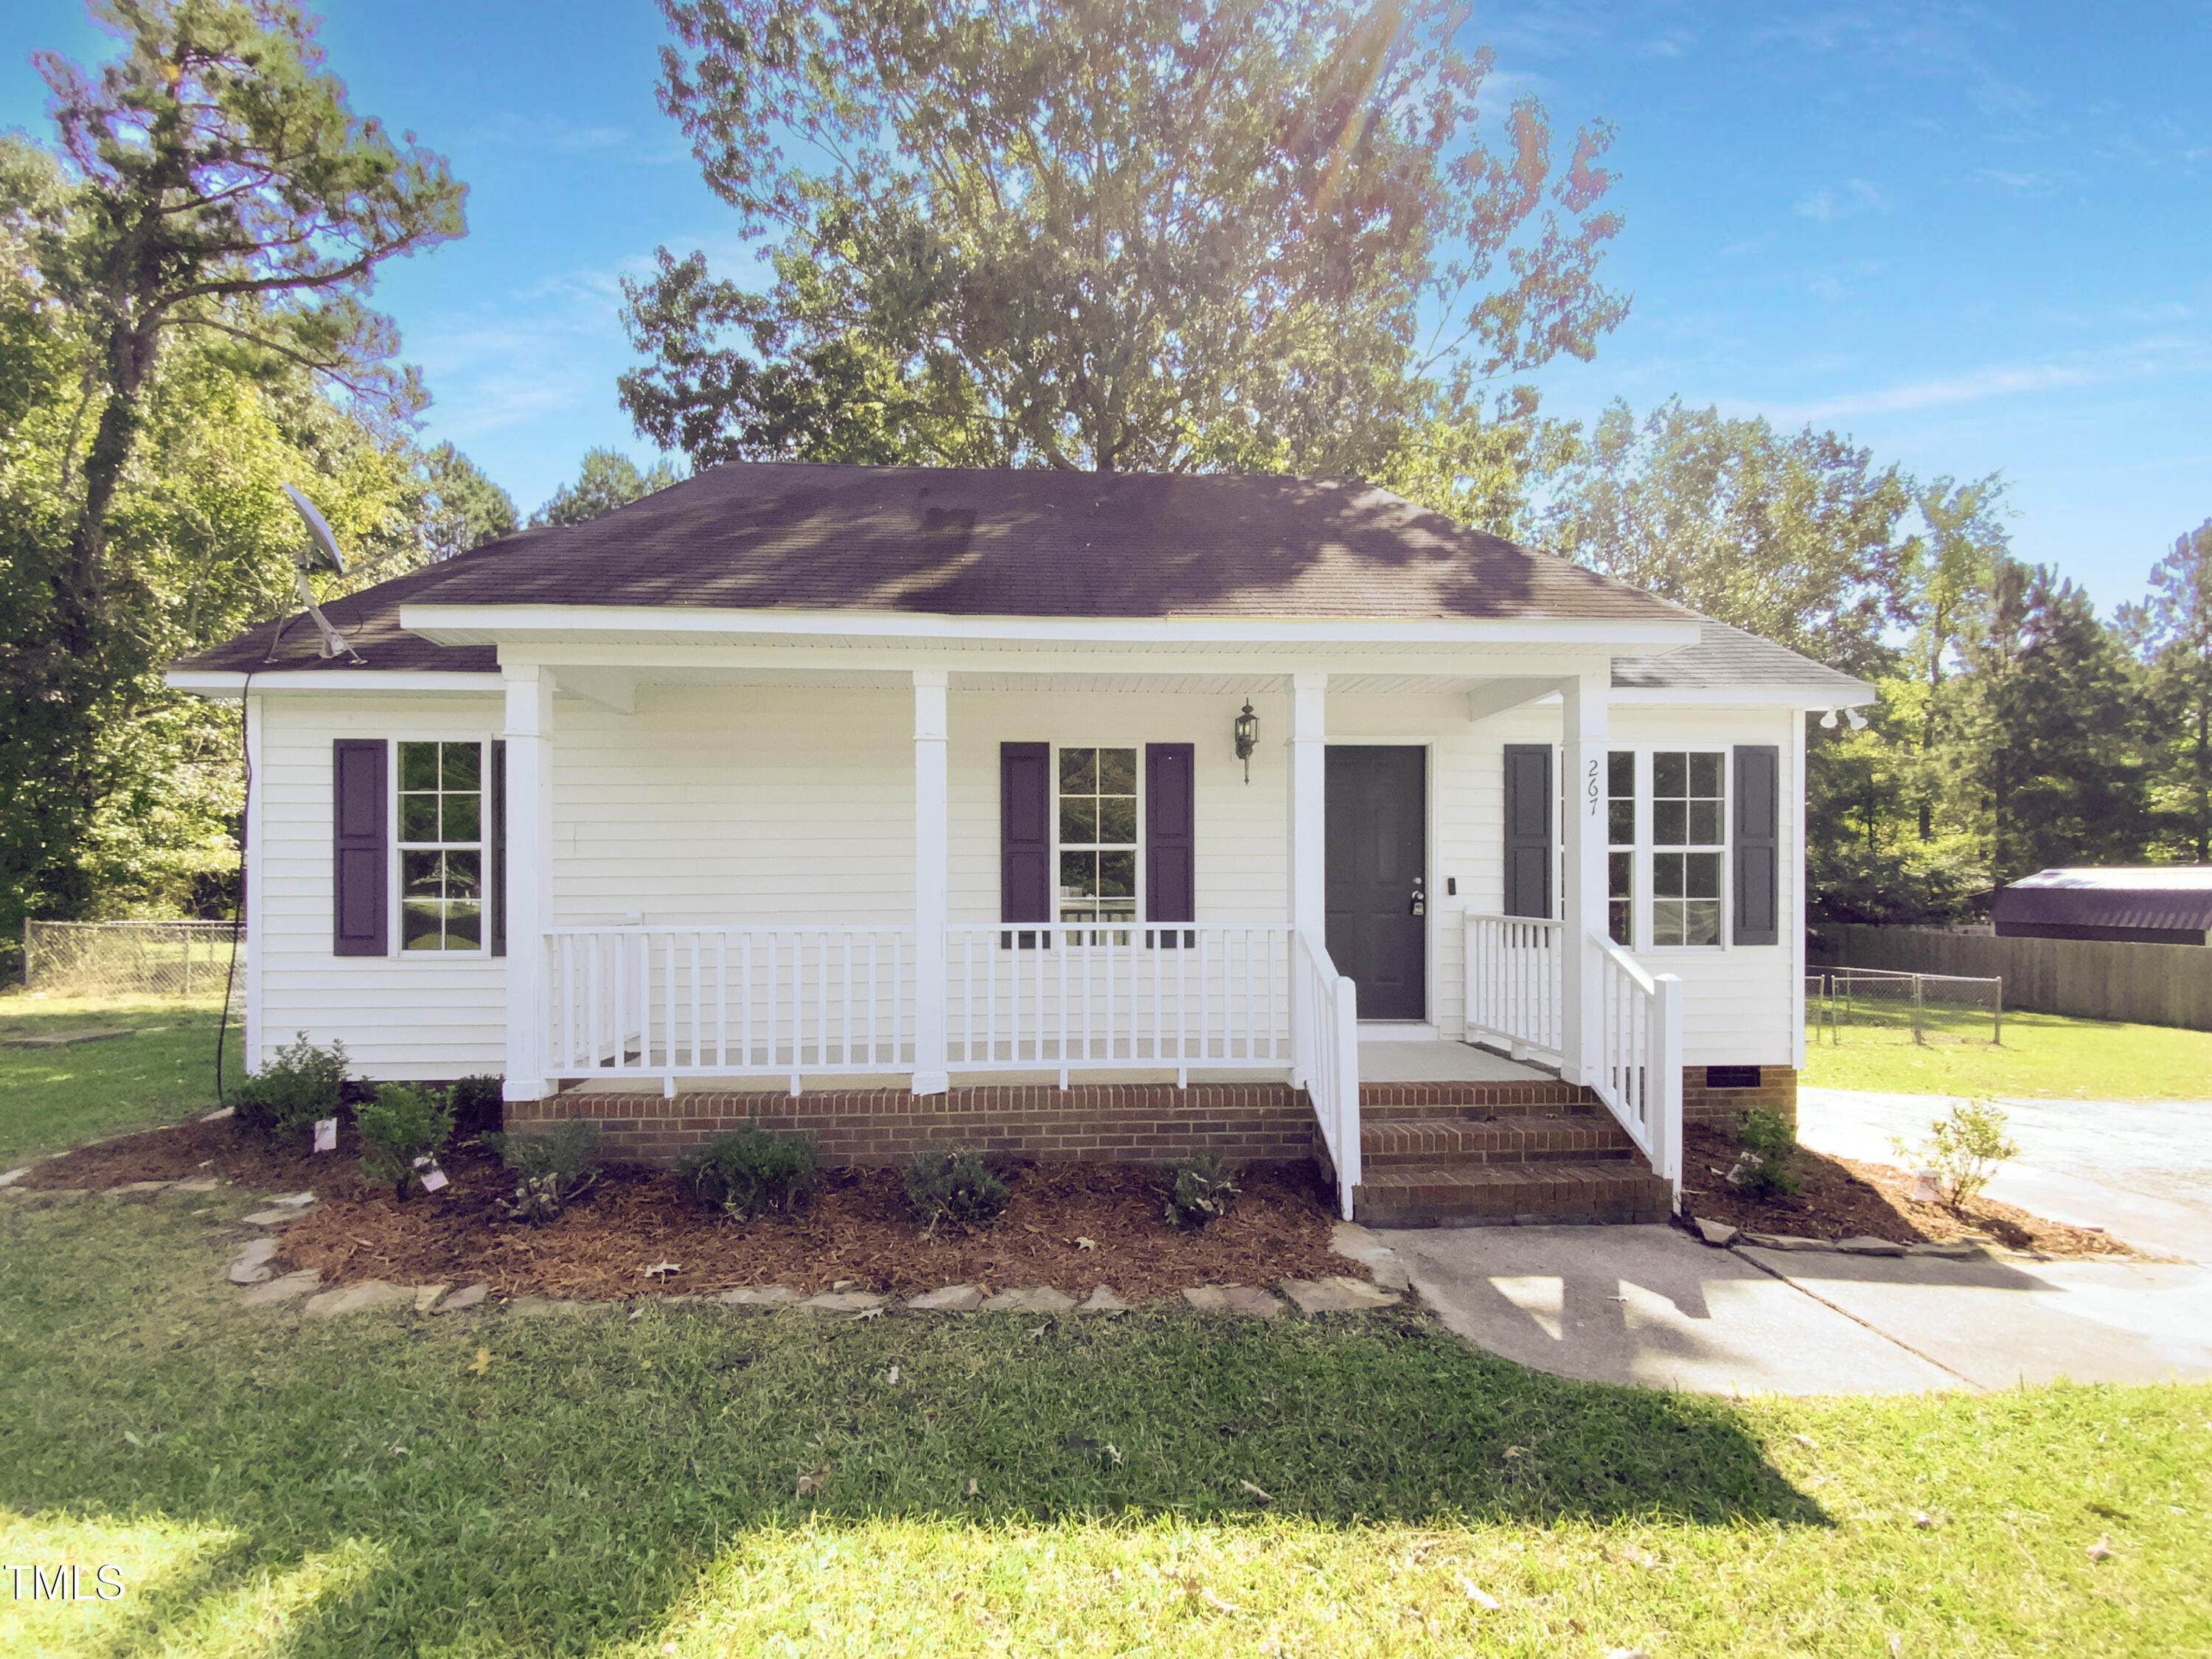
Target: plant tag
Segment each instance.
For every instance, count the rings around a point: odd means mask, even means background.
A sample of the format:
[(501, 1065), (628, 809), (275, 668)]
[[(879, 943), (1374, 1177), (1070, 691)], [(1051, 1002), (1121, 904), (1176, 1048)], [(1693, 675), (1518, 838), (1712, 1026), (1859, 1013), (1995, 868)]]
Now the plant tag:
[(422, 1188), (427, 1192), (436, 1192), (448, 1185), (448, 1178), (442, 1170), (433, 1167), (421, 1176)]
[(1916, 1173), (1911, 1201), (1923, 1203), (1931, 1203), (1940, 1200), (1937, 1176), (1932, 1171), (1922, 1170)]
[(338, 1119), (333, 1117), (315, 1121), (313, 1152), (318, 1153), (336, 1151)]

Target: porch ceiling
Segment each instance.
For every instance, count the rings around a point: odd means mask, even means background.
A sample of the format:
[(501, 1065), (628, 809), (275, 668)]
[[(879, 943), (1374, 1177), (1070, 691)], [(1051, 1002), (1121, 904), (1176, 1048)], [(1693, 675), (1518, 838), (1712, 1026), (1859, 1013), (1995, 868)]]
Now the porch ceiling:
[[(1289, 690), (1287, 674), (1261, 672), (1237, 674), (1183, 672), (1164, 665), (1152, 672), (1094, 672), (953, 671), (947, 687), (951, 693), (1068, 693), (1080, 695), (1182, 695), (1210, 697), (1278, 695)], [(592, 697), (617, 682), (634, 690), (752, 686), (872, 690), (910, 696), (912, 681), (908, 671), (760, 666), (659, 668), (643, 665), (634, 667), (556, 665), (555, 672), (562, 690)], [(1501, 680), (1497, 675), (1377, 672), (1330, 674), (1330, 696), (1413, 694), (1461, 696)]]

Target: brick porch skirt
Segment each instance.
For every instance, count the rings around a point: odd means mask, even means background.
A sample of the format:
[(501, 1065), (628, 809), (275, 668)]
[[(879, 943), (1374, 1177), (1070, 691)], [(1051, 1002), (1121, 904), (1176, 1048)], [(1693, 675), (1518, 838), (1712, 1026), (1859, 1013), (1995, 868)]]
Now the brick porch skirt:
[(1762, 1109), (1776, 1112), (1794, 1127), (1797, 1121), (1798, 1072), (1789, 1066), (1769, 1066), (1743, 1069), (1757, 1071), (1759, 1080), (1755, 1085), (1713, 1087), (1707, 1082), (1708, 1067), (1684, 1067), (1683, 1110), (1685, 1123), (1706, 1122), (1730, 1127), (1747, 1109)]
[(1231, 1164), (1310, 1162), (1316, 1154), (1316, 1127), (1305, 1092), (1284, 1083), (1075, 1086), (1065, 1091), (1053, 1087), (969, 1087), (923, 1097), (899, 1090), (734, 1092), (624, 1093), (568, 1091), (541, 1101), (506, 1103), (505, 1127), (524, 1131), (562, 1121), (587, 1120), (599, 1126), (603, 1152), (613, 1161), (666, 1168), (685, 1152), (754, 1120), (775, 1133), (805, 1133), (828, 1164), (883, 1164), (901, 1162), (915, 1152), (951, 1143), (1017, 1159), (1151, 1163), (1201, 1152), (1216, 1152)]

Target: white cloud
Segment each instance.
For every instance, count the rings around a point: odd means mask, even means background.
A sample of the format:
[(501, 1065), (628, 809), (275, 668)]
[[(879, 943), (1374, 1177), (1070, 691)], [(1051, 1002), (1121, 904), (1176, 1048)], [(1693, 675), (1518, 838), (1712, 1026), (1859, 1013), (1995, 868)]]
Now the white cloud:
[(1897, 413), (1978, 402), (1993, 398), (2096, 384), (2119, 377), (2120, 369), (2056, 364), (1991, 367), (1911, 382), (1881, 389), (1847, 394), (1800, 405), (1769, 410), (1772, 418), (1788, 424), (1814, 423), (1860, 416)]
[(1795, 210), (1801, 216), (1824, 222), (1869, 211), (1888, 211), (1893, 204), (1887, 193), (1871, 181), (1856, 177), (1844, 179), (1839, 187), (1821, 186), (1795, 204)]

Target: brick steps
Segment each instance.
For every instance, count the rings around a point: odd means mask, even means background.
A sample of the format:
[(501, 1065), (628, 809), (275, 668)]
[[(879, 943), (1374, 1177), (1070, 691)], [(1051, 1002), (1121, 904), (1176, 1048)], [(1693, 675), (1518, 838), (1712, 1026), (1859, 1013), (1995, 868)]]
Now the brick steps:
[(1358, 1091), (1363, 1118), (1403, 1116), (1438, 1117), (1528, 1112), (1603, 1111), (1601, 1105), (1589, 1089), (1549, 1078), (1513, 1082), (1362, 1082)]
[(1478, 1164), (1462, 1163), (1390, 1165), (1370, 1170), (1354, 1193), (1355, 1218), (1368, 1225), (1389, 1227), (1496, 1225), (1585, 1223), (1622, 1224), (1664, 1221), (1672, 1210), (1669, 1185), (1638, 1160), (1552, 1161)]
[(1362, 1120), (1363, 1168), (1371, 1170), (1404, 1165), (1483, 1165), (1553, 1161), (1606, 1162), (1638, 1158), (1635, 1144), (1607, 1114), (1545, 1116), (1513, 1113), (1486, 1121), (1471, 1116)]

